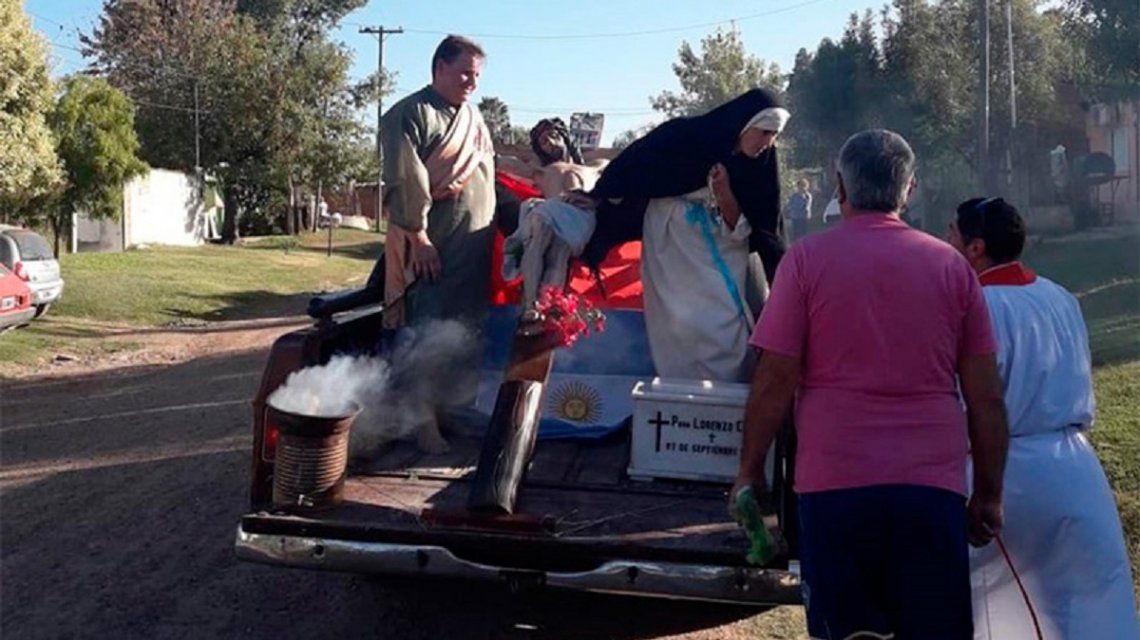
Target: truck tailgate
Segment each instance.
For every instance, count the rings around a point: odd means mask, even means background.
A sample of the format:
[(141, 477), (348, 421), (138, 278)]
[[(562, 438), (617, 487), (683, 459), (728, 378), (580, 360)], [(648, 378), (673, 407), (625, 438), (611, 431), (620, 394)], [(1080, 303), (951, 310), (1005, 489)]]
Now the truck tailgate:
[(452, 437), (450, 453), (425, 456), (409, 443), (398, 443), (377, 461), (355, 466), (346, 483), (344, 504), (318, 515), (304, 517), (267, 512), (246, 515), (238, 533), (238, 553), (243, 559), (295, 566), (380, 573), (501, 578), (591, 590), (744, 602), (783, 603), (800, 601), (796, 577), (779, 569), (780, 558), (768, 569), (745, 566), (746, 538), (726, 512), (726, 486), (684, 482), (633, 482), (626, 477), (628, 434), (605, 442), (539, 441), (530, 471), (520, 491), (517, 516), (474, 516), (465, 510), (470, 478), (479, 453), (479, 437)]

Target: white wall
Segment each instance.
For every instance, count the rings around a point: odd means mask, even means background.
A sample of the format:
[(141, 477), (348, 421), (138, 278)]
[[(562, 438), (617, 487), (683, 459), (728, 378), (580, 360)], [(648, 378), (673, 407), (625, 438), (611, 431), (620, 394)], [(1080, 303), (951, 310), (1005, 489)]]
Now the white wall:
[(155, 169), (146, 174), (132, 180), (124, 187), (124, 247), (130, 247), (145, 244), (154, 244), (184, 246), (196, 246), (204, 243), (207, 236), (206, 214), (196, 180), (190, 175), (168, 170)]
[(74, 218), (73, 251), (117, 251), (144, 244), (195, 246), (202, 244), (209, 238), (211, 230), (217, 238), (217, 229), (209, 228), (208, 221), (211, 214), (203, 205), (196, 180), (190, 175), (168, 170), (155, 169), (133, 179), (123, 187), (123, 209), (121, 220), (92, 220), (81, 212)]

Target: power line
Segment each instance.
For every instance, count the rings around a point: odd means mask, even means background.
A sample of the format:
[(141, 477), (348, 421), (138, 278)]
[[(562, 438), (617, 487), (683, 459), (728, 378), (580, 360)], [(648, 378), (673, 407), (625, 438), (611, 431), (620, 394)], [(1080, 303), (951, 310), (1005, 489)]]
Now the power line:
[[(468, 37), (484, 39), (547, 40), (570, 40), (599, 39), (653, 35), (686, 31), (717, 26), (727, 23), (745, 21), (787, 12), (823, 2), (828, 0), (804, 0), (806, 1), (780, 8), (752, 14), (728, 18), (712, 22), (698, 23), (673, 27), (632, 31), (577, 34), (513, 34), (491, 33), (465, 33)], [(453, 32), (446, 31), (406, 28), (407, 33), (430, 35), (449, 35)], [(362, 27), (366, 25), (350, 22), (343, 22), (344, 25)]]
[(617, 107), (613, 108), (601, 107), (578, 108), (566, 107), (538, 107), (516, 106), (507, 104), (509, 111), (523, 113), (574, 113), (581, 112), (604, 113), (608, 115), (627, 115), (631, 116), (638, 115), (645, 115), (657, 113), (656, 110), (639, 107)]
[[(78, 27), (74, 25), (77, 23), (66, 24), (47, 17), (41, 14), (31, 11), (26, 10), (26, 13), (33, 17), (57, 26), (63, 29), (74, 29), (78, 31)], [(82, 15), (76, 17), (86, 17), (88, 22), (92, 22), (95, 16), (89, 13), (84, 16)]]
[[(193, 80), (199, 80), (202, 76), (174, 70), (163, 67), (151, 67), (136, 63), (129, 63), (117, 62), (111, 65), (113, 69), (128, 69), (136, 71), (150, 71), (160, 75), (171, 75)], [(51, 46), (81, 53), (87, 55), (84, 50), (68, 45), (48, 40), (47, 43)]]
[(82, 49), (50, 40), (47, 41), (52, 46), (59, 48), (73, 51), (81, 53), (85, 53)]
[(132, 97), (131, 100), (134, 104), (147, 106), (149, 107), (169, 110), (190, 113), (194, 113), (197, 111), (198, 113), (207, 114), (211, 112), (208, 110), (195, 110), (194, 108), (177, 106), (151, 102), (144, 100), (137, 99)]
[(69, 26), (31, 11), (25, 11), (30, 15), (41, 20), (58, 26), (63, 30)]

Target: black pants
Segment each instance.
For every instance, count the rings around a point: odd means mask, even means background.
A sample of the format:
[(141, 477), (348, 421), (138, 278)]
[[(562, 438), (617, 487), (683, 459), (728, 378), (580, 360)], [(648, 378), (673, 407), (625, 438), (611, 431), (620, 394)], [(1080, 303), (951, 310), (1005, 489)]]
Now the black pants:
[(867, 631), (866, 639), (893, 635), (893, 640), (972, 640), (973, 634), (966, 523), (965, 497), (947, 490), (913, 485), (887, 485), (799, 494), (801, 562), (809, 633), (813, 638), (844, 639)]

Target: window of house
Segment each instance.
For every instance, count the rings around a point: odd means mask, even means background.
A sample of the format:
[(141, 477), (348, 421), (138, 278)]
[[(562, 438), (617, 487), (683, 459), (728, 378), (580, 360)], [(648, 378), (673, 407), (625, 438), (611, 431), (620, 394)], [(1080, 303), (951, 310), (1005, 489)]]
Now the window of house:
[(1129, 140), (1131, 129), (1130, 127), (1117, 127), (1112, 130), (1111, 143), (1111, 154), (1115, 162), (1117, 174), (1126, 171), (1130, 168), (1130, 160), (1129, 153), (1130, 149)]

